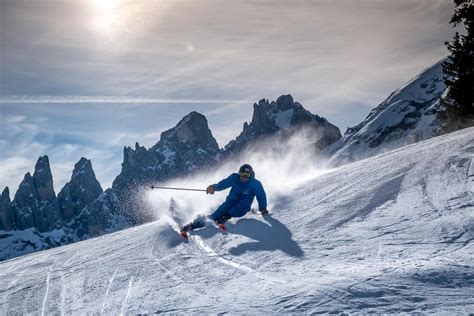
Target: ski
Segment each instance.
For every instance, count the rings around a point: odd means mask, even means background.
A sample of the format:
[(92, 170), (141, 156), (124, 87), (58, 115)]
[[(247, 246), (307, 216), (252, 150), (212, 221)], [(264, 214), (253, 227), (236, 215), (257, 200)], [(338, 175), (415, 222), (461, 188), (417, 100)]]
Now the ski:
[[(225, 224), (221, 223), (217, 224), (215, 224), (215, 226), (218, 230), (219, 231), (223, 233), (227, 233), (228, 230)], [(181, 229), (179, 233), (181, 237), (187, 240), (189, 240), (189, 233), (191, 232), (184, 229)]]

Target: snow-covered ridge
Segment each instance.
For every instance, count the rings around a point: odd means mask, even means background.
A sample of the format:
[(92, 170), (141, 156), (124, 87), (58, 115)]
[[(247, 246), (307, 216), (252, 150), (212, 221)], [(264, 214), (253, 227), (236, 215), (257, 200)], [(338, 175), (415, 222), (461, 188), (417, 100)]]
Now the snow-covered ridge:
[(327, 148), (326, 151), (336, 165), (372, 156), (385, 151), (401, 147), (439, 134), (440, 123), (437, 117), (437, 112), (440, 108), (440, 97), (446, 89), (443, 79), (442, 60), (432, 66), (424, 70), (403, 86), (391, 93), (389, 97), (371, 111), (365, 120), (356, 126), (348, 129), (341, 139)]
[(223, 234), (210, 227), (194, 233), (188, 243), (184, 243), (173, 229), (166, 224), (155, 222), (85, 241), (13, 259), (0, 263), (0, 278), (5, 285), (0, 296), (0, 312), (5, 314), (26, 313), (48, 314), (57, 313), (206, 313), (268, 314), (283, 313), (411, 313), (468, 314), (474, 309), (474, 246), (474, 179), (472, 169), (474, 157), (474, 127), (434, 138), (334, 169), (309, 181), (280, 199), (271, 201), (271, 216), (265, 219), (254, 213), (244, 218), (230, 220), (228, 234)]

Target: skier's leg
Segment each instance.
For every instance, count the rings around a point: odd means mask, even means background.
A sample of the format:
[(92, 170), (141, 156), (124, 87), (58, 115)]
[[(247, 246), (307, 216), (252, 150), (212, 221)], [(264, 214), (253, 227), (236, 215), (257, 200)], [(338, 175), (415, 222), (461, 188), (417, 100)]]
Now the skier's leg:
[(181, 231), (191, 231), (195, 229), (201, 228), (205, 226), (206, 217), (202, 215), (200, 215), (192, 222), (188, 224), (181, 227)]
[[(228, 210), (232, 208), (233, 204), (234, 203), (228, 203), (230, 202), (226, 201), (218, 207), (209, 217), (211, 219), (217, 223), (219, 224), (224, 222), (231, 218), (231, 217), (232, 216), (228, 215)], [(194, 221), (186, 225), (181, 228), (181, 231), (191, 231), (195, 229), (201, 228), (205, 226), (206, 218), (206, 217), (201, 215), (197, 217)]]
[(223, 224), (226, 221), (232, 217), (228, 214), (228, 211), (232, 208), (234, 203), (228, 202), (230, 201), (225, 201), (224, 203), (219, 206), (213, 214), (211, 214), (210, 218), (219, 224)]
[(244, 203), (238, 203), (232, 207), (228, 212), (228, 215), (231, 217), (241, 217), (245, 215), (246, 213), (250, 211), (250, 207), (249, 207)]

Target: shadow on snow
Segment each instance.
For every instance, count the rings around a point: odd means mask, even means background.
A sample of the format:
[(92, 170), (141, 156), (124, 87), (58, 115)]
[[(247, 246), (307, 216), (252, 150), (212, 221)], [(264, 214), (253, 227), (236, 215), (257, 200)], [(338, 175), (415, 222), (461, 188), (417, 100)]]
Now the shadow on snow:
[[(290, 256), (297, 257), (304, 257), (304, 252), (296, 241), (292, 239), (292, 233), (287, 227), (278, 220), (270, 215), (264, 217), (264, 221), (251, 218), (247, 219), (239, 219), (235, 224), (228, 222), (226, 225), (229, 233), (232, 234), (246, 236), (254, 241), (244, 243), (230, 249), (229, 252), (233, 255), (241, 255), (248, 251), (272, 251), (279, 250)], [(159, 227), (156, 238), (168, 248), (173, 248), (180, 244), (189, 242), (180, 236), (177, 230), (168, 225)], [(193, 231), (190, 235), (196, 235), (208, 239), (220, 233), (216, 227), (207, 225), (209, 226)]]
[(227, 226), (230, 233), (245, 236), (254, 240), (254, 241), (241, 244), (236, 247), (230, 249), (229, 252), (234, 255), (241, 255), (248, 251), (270, 251), (279, 250), (293, 257), (302, 257), (304, 253), (297, 243), (297, 242), (292, 239), (292, 233), (288, 228), (275, 218), (269, 215), (263, 218), (266, 222), (254, 219), (240, 219), (234, 224), (228, 224)]

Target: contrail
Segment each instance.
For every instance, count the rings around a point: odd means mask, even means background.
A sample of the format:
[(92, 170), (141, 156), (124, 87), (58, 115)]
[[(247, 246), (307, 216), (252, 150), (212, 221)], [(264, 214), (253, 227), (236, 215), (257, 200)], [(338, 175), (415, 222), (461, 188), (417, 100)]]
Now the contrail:
[(8, 95), (0, 97), (0, 103), (111, 103), (115, 104), (119, 103), (158, 104), (249, 104), (253, 102), (247, 100), (232, 100), (210, 99), (171, 99), (149, 98), (114, 96), (79, 96), (75, 95), (55, 96), (13, 95)]

